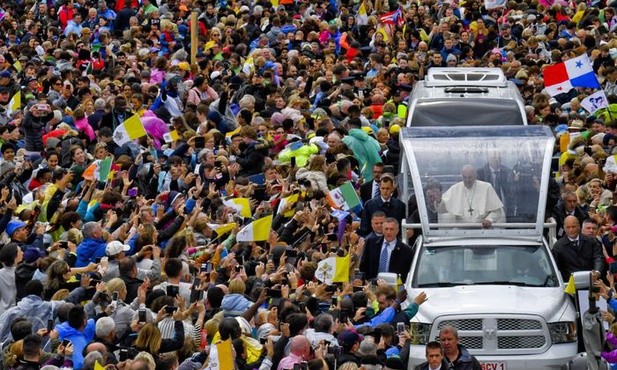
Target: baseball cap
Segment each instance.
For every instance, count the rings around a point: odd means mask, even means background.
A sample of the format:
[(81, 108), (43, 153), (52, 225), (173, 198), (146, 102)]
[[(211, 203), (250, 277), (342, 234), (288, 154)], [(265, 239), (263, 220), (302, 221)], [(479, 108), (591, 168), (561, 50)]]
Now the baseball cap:
[(355, 344), (360, 342), (364, 339), (363, 336), (354, 331), (347, 329), (345, 330), (344, 330), (339, 334), (337, 338), (338, 342), (342, 344), (347, 347), (351, 347)]
[(6, 228), (6, 232), (9, 237), (11, 237), (15, 231), (27, 225), (25, 222), (18, 220), (13, 220), (8, 223), (8, 224)]
[(5, 71), (0, 72), (0, 78), (11, 78), (11, 72), (7, 70), (3, 70)]
[(109, 256), (114, 256), (122, 252), (126, 252), (130, 250), (131, 248), (129, 245), (123, 244), (119, 241), (112, 241), (107, 244), (106, 249), (106, 254)]
[(37, 248), (28, 248), (24, 253), (23, 259), (25, 263), (33, 263), (37, 261), (40, 258), (44, 257), (44, 254)]

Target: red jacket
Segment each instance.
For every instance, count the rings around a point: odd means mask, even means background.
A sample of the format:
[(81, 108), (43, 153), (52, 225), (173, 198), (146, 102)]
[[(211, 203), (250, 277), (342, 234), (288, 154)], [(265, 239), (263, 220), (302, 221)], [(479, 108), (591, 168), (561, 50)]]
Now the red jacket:
[(63, 5), (58, 12), (59, 20), (60, 20), (61, 28), (63, 31), (65, 29), (68, 23), (68, 21), (72, 20), (75, 13), (75, 9), (73, 8), (69, 8), (65, 5)]

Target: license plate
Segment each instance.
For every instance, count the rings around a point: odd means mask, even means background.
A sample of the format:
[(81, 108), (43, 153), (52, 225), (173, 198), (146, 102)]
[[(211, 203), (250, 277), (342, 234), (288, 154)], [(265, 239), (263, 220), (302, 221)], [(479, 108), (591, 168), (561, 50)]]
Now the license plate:
[(480, 362), (482, 370), (507, 370), (506, 363), (506, 362), (493, 361), (491, 362)]

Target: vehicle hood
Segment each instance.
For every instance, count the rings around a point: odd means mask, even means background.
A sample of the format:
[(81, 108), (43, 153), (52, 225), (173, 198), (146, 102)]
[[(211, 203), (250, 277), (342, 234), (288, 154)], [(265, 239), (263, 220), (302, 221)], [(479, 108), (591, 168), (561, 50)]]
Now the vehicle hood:
[(417, 289), (413, 289), (412, 297), (421, 291), (426, 292), (428, 300), (422, 304), (416, 317), (419, 322), (432, 322), (436, 317), (446, 315), (455, 315), (512, 314), (516, 315), (525, 314), (542, 316), (549, 322), (559, 320), (566, 310), (568, 304), (567, 299), (562, 287), (551, 288), (525, 287), (500, 285), (474, 286), (465, 285), (461, 286)]

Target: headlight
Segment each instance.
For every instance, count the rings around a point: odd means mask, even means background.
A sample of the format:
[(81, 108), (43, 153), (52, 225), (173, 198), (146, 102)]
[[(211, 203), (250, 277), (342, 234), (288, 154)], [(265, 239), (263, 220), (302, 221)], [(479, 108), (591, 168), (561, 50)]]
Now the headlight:
[(410, 323), (411, 333), (411, 343), (417, 345), (424, 345), (430, 342), (430, 334), (432, 325), (423, 323), (412, 322)]
[(575, 322), (559, 322), (555, 323), (549, 323), (548, 327), (551, 337), (552, 343), (554, 344), (575, 342), (577, 339), (577, 330)]

